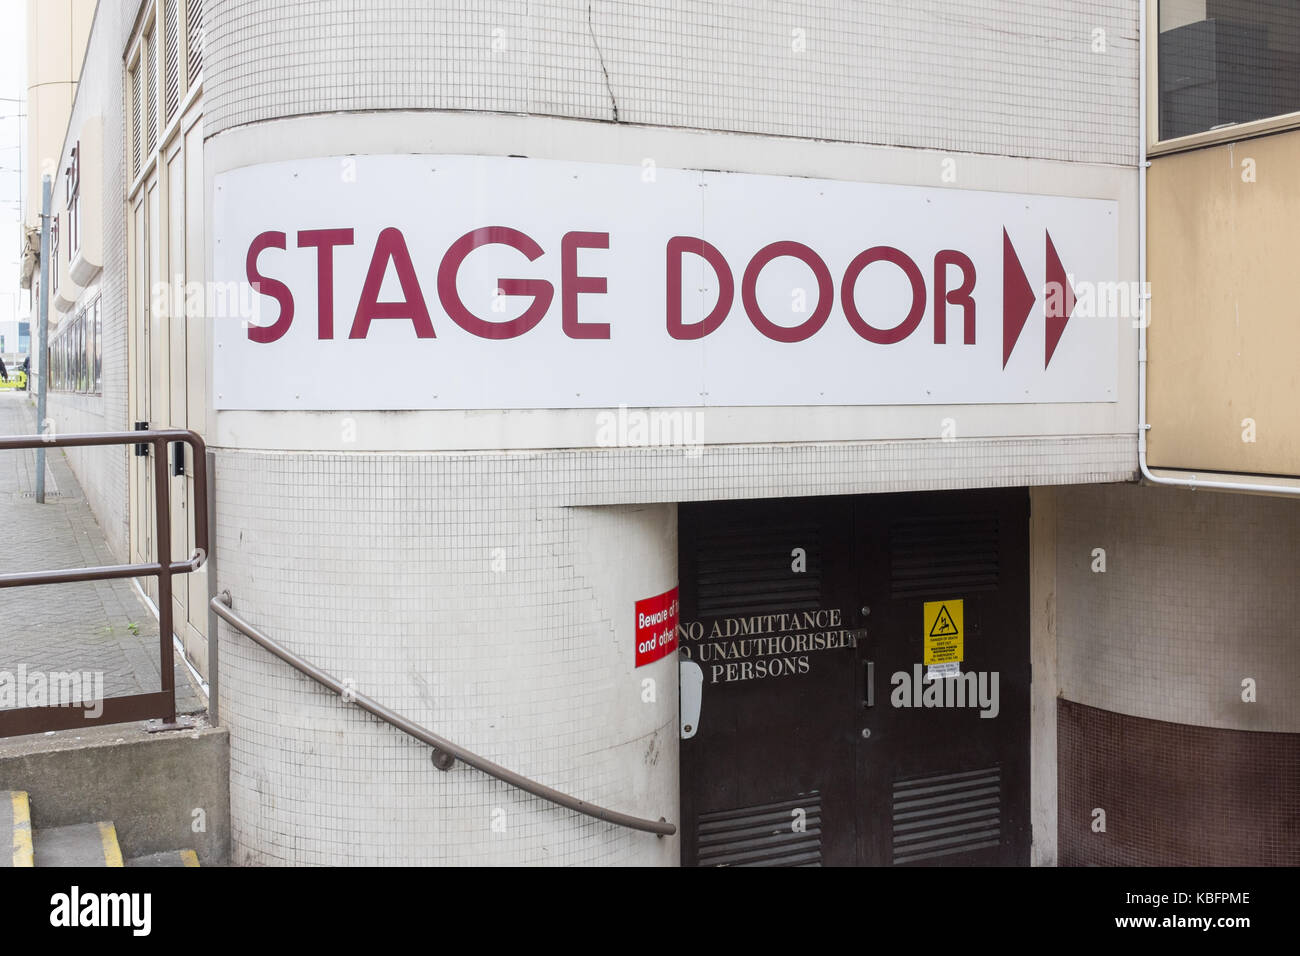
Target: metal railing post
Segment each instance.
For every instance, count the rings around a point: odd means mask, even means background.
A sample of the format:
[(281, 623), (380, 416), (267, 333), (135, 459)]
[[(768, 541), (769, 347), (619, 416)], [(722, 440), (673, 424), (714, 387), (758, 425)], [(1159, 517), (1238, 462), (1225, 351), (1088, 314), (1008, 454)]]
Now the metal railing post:
[[(37, 393), (37, 432), (45, 435), (49, 371), (48, 364), (48, 314), (50, 270), (49, 255), (51, 242), (50, 235), (51, 178), (47, 175), (42, 178), (42, 198), (40, 256), (40, 291), (38, 311), (38, 322), (37, 347), (39, 374)], [(35, 487), (35, 499), (38, 504), (45, 504), (45, 481), (46, 453), (43, 444), (35, 449), (36, 466)]]
[(175, 703), (173, 633), (173, 617), (171, 555), (170, 482), (166, 440), (161, 438), (153, 440), (156, 520), (155, 549), (159, 567), (158, 582), (158, 598), (160, 645), (161, 689), (169, 701), (165, 722), (170, 724), (175, 722)]
[(210, 538), (206, 573), (208, 598), (207, 619), (207, 646), (209, 701), (209, 720), (213, 727), (220, 725), (219, 702), (219, 619), (216, 612), (212, 607), (212, 601), (216, 598), (218, 583), (218, 569), (216, 549), (211, 546), (216, 533), (215, 453), (208, 450), (206, 454), (207, 471), (206, 476), (206, 509), (208, 533)]

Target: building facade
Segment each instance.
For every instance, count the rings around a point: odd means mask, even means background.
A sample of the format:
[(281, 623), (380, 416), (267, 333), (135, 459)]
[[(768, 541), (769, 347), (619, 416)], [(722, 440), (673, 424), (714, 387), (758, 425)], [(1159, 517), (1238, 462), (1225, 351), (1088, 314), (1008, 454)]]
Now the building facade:
[[(197, 668), (219, 640), (221, 716), (230, 729), (233, 858), (242, 863), (871, 864), (1297, 862), (1296, 791), (1263, 767), (1295, 767), (1300, 719), (1284, 622), (1297, 611), (1296, 440), (1274, 283), (1249, 281), (1210, 250), (1225, 219), (1254, 237), (1263, 274), (1292, 237), (1284, 138), (1269, 126), (1249, 148), (1271, 178), (1266, 195), (1213, 179), (1231, 142), (1169, 146), (1148, 90), (1164, 12), (1117, 0), (1078, 4), (478, 3), (108, 0), (98, 5), (55, 193), (103, 210), (60, 277), (54, 311), (95, 331), (99, 398), (52, 392), (49, 412), (60, 428), (192, 427), (215, 453), (217, 581), (240, 615), (359, 692), (510, 769), (593, 803), (677, 826), (662, 839), (562, 810), (461, 765), (441, 772), (423, 746), (347, 706), (227, 627), (209, 633), (205, 572), (176, 595), (177, 634)], [(73, 459), (101, 520), (133, 559), (152, 554), (151, 469), (119, 449)], [(1190, 471), (1274, 476), (1272, 494), (1165, 487)], [(172, 478), (172, 550), (189, 552), (192, 467)], [(1236, 3), (1199, 20), (1272, 19), (1269, 5)], [(1230, 442), (1244, 401), (1268, 441)], [(1208, 838), (1226, 806), (1233, 832)]]

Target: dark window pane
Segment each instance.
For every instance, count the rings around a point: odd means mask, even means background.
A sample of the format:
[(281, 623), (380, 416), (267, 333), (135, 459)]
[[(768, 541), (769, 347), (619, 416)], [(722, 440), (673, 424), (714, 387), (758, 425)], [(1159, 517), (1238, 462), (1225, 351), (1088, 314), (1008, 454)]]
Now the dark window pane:
[(1164, 140), (1293, 112), (1300, 111), (1300, 5), (1291, 0), (1160, 0), (1157, 61), (1159, 77), (1159, 136)]

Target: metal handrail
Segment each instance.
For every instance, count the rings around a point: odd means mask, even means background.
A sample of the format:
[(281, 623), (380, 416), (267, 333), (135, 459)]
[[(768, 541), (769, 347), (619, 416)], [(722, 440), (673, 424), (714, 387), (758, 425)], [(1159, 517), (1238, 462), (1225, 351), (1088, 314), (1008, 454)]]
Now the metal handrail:
[[(120, 445), (152, 446), (154, 463), (155, 519), (155, 561), (120, 565), (0, 574), (0, 589), (6, 588), (155, 576), (158, 580), (160, 691), (104, 699), (101, 714), (92, 718), (82, 710), (51, 705), (20, 708), (0, 712), (0, 737), (159, 717), (166, 725), (176, 724), (174, 679), (172, 575), (194, 572), (203, 566), (209, 551), (207, 461), (205, 444), (198, 434), (188, 429), (158, 429), (120, 432), (0, 436), (0, 451)], [(167, 449), (170, 443), (185, 443), (191, 447), (194, 473), (194, 553), (187, 561), (171, 560), (171, 515)]]
[(555, 804), (605, 822), (661, 836), (672, 836), (677, 828), (663, 818), (657, 821), (613, 811), (560, 792), (505, 768), (457, 745), (408, 720), (366, 696), (346, 687), (331, 676), (277, 643), (235, 613), (229, 591), (225, 591), (211, 600), (210, 607), (227, 623), (306, 676), (376, 717), (433, 748), (435, 764), (442, 770), (447, 770), (458, 760), (514, 787)]

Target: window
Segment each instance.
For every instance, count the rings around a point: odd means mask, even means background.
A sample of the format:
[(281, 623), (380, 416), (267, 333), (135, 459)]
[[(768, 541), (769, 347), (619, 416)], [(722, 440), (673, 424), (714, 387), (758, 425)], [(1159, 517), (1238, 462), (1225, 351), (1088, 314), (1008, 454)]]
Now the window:
[(1159, 91), (1158, 117), (1159, 139), (1166, 140), (1300, 111), (1300, 6), (1292, 0), (1159, 0), (1157, 59)]
[(92, 391), (96, 393), (102, 393), (102, 325), (100, 299), (97, 295), (93, 303), (93, 344), (92, 357), (93, 379)]
[(102, 330), (100, 296), (96, 296), (93, 301), (57, 330), (50, 345), (50, 357), (51, 373), (49, 386), (52, 390), (99, 394), (102, 390)]
[(80, 226), (79, 201), (80, 176), (79, 142), (72, 151), (69, 165), (65, 171), (66, 201), (68, 216), (68, 258), (70, 263), (75, 257), (79, 248)]
[(60, 243), (59, 216), (56, 214), (51, 217), (49, 256), (49, 276), (50, 290), (52, 294), (57, 294), (59, 289), (59, 281), (58, 256)]
[(73, 325), (73, 340), (72, 345), (76, 356), (74, 382), (77, 391), (87, 391), (87, 382), (85, 356), (85, 318), (84, 314)]

